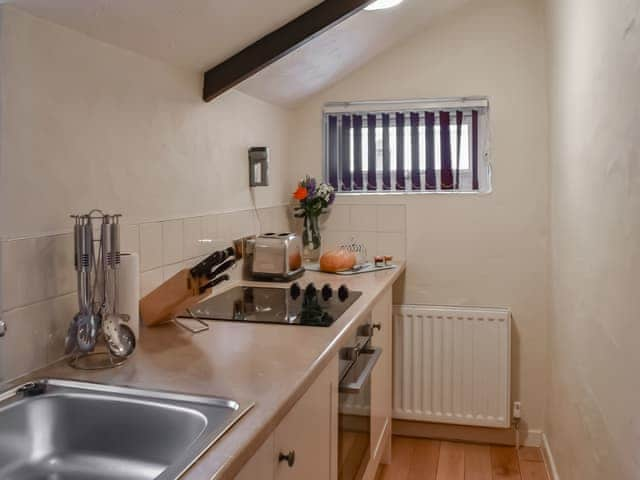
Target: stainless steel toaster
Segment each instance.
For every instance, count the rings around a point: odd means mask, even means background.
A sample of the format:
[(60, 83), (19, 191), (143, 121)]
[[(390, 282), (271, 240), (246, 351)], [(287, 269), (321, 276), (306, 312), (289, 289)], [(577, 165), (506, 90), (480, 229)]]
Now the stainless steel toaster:
[(255, 238), (251, 243), (247, 257), (250, 264), (250, 272), (252, 277), (262, 280), (283, 281), (289, 281), (301, 276), (304, 272), (302, 257), (303, 248), (301, 238), (293, 233), (266, 233)]

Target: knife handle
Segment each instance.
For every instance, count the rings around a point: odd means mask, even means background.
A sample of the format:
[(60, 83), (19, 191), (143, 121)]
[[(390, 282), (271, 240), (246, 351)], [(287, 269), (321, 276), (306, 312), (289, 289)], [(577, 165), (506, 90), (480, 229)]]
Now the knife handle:
[(231, 258), (218, 266), (215, 270), (210, 273), (206, 275), (207, 279), (207, 280), (211, 280), (215, 278), (219, 275), (223, 273), (234, 265), (236, 262), (235, 258)]
[(214, 287), (225, 281), (227, 281), (231, 278), (226, 274), (221, 276), (214, 279), (200, 288), (200, 294), (203, 294)]

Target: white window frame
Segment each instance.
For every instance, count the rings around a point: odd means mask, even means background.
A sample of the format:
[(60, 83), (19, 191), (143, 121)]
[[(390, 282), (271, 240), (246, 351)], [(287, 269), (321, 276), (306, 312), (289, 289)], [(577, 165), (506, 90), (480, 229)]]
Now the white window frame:
[[(437, 186), (436, 190), (425, 190), (424, 185), (425, 172), (422, 154), (420, 173), (422, 189), (413, 191), (411, 181), (411, 154), (405, 155), (405, 190), (381, 190), (383, 171), (382, 167), (376, 168), (376, 177), (379, 190), (371, 191), (366, 189), (366, 179), (368, 164), (368, 157), (363, 149), (362, 161), (365, 184), (362, 190), (348, 191), (337, 190), (335, 194), (343, 196), (364, 195), (466, 194), (477, 195), (492, 193), (492, 171), (489, 156), (490, 123), (489, 118), (489, 101), (487, 97), (466, 97), (458, 98), (429, 99), (373, 102), (335, 102), (326, 104), (323, 113), (323, 177), (328, 182), (328, 164), (327, 154), (329, 146), (328, 126), (328, 115), (337, 115), (339, 119), (342, 114), (363, 116), (363, 145), (367, 144), (366, 126), (367, 115), (376, 114), (377, 118), (376, 127), (381, 128), (381, 113), (391, 113), (389, 129), (394, 128), (396, 121), (394, 113), (399, 112), (446, 111), (450, 112), (451, 142), (456, 142), (457, 136), (453, 133), (457, 127), (456, 112), (462, 109), (464, 113), (463, 122), (470, 132), (472, 128), (471, 109), (476, 109), (480, 112), (478, 173), (480, 189), (444, 190), (440, 189), (441, 173), (437, 160), (435, 169)], [(460, 170), (460, 185), (472, 185), (472, 142), (470, 136), (467, 144), (468, 168)], [(396, 184), (396, 170), (392, 155), (392, 163), (390, 172), (392, 185)], [(456, 173), (455, 167), (457, 158), (452, 152), (451, 162), (454, 178)], [(419, 127), (424, 128), (424, 115), (421, 114)], [(405, 129), (412, 128), (407, 120)], [(436, 115), (436, 130), (440, 121)], [(340, 131), (340, 119), (337, 130)], [(353, 151), (353, 140), (350, 145)], [(377, 160), (378, 166), (382, 160)], [(352, 182), (354, 171), (352, 167)], [(341, 175), (340, 168), (337, 175)]]

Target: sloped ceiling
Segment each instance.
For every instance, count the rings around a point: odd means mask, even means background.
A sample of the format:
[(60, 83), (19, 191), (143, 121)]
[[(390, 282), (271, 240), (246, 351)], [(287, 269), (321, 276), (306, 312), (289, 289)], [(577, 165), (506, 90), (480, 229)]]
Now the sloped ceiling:
[[(238, 88), (246, 93), (273, 103), (289, 106), (294, 105), (307, 97), (328, 87), (370, 61), (384, 51), (401, 43), (424, 28), (440, 15), (464, 5), (468, 0), (405, 0), (400, 6), (387, 10), (358, 13), (245, 81)], [(393, 78), (393, 72), (389, 72), (389, 78)]]
[[(84, 33), (93, 38), (178, 66), (203, 72), (321, 2), (317, 0), (6, 0), (0, 0), (53, 22)], [(276, 104), (291, 105), (327, 87), (367, 62), (383, 51), (401, 42), (421, 29), (438, 15), (462, 5), (469, 0), (406, 0), (401, 5), (389, 10), (360, 13), (313, 40), (243, 83), (238, 88), (248, 94)]]
[(320, 0), (9, 0), (5, 3), (11, 4), (36, 16), (84, 33), (93, 38), (175, 65), (203, 72), (321, 2)]

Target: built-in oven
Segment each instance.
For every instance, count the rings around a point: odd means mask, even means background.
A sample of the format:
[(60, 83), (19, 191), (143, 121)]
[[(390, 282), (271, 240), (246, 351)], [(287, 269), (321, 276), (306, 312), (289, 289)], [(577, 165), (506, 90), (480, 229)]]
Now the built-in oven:
[(338, 461), (338, 480), (359, 480), (363, 478), (371, 456), (371, 375), (382, 352), (381, 348), (373, 348), (371, 344), (371, 335), (372, 329), (368, 323), (359, 327), (357, 336), (345, 347), (340, 350), (339, 416)]

